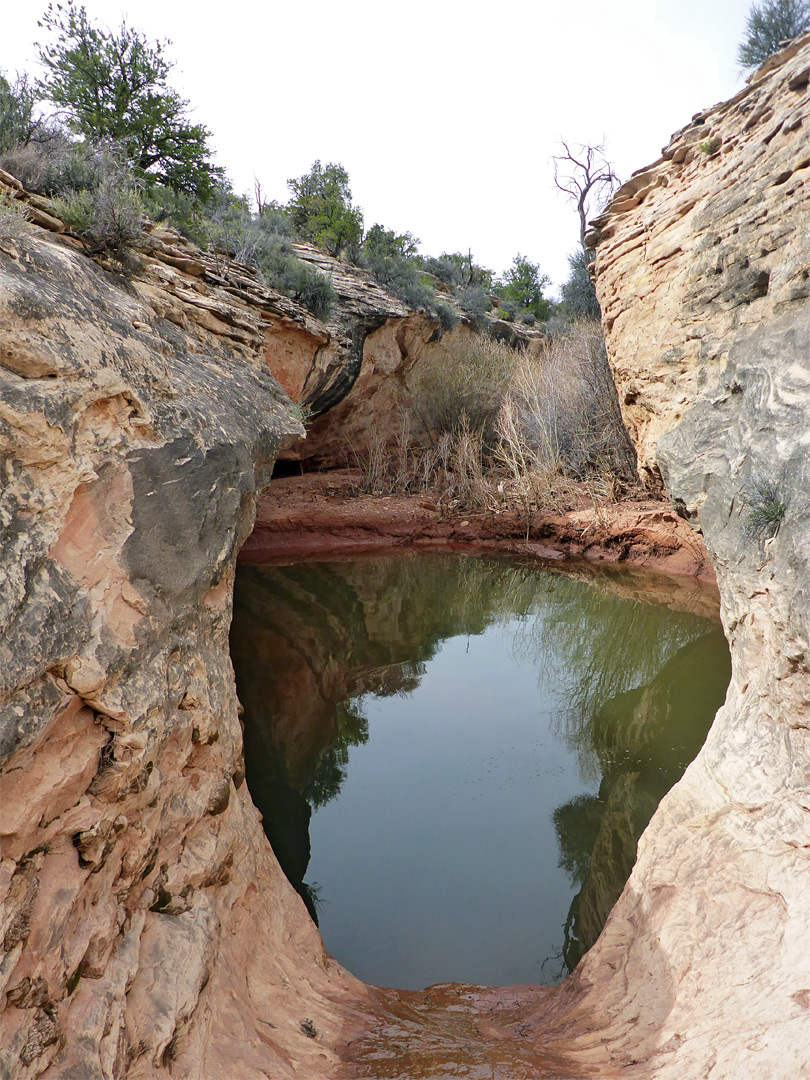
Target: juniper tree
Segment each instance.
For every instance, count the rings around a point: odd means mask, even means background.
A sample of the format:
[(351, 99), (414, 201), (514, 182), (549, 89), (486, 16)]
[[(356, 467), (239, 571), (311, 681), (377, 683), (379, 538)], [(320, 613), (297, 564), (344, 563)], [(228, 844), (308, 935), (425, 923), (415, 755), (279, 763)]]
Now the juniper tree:
[(38, 88), (41, 95), (55, 104), (71, 130), (89, 142), (109, 142), (124, 146), (133, 165), (146, 182), (155, 182), (206, 201), (223, 178), (223, 171), (210, 161), (209, 130), (189, 120), (189, 103), (167, 84), (173, 65), (165, 54), (170, 41), (151, 41), (124, 21), (116, 32), (93, 26), (84, 7), (69, 0), (64, 4), (50, 4), (38, 24), (55, 38), (39, 47), (39, 57), (46, 73)]
[(294, 229), (301, 235), (336, 256), (350, 245), (359, 245), (363, 232), (363, 216), (360, 208), (353, 206), (348, 173), (341, 165), (330, 163), (322, 165), (320, 160), (316, 160), (308, 173), (300, 177), (288, 179), (288, 184), (293, 196), (287, 206)]
[(759, 4), (753, 4), (748, 14), (744, 36), (738, 47), (738, 62), (743, 69), (750, 70), (758, 67), (785, 42), (810, 30), (810, 0), (764, 0)]

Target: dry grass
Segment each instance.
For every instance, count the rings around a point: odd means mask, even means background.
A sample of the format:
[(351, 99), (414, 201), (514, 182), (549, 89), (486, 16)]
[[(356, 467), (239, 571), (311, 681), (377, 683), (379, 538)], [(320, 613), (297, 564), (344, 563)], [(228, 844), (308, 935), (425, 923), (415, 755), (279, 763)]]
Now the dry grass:
[(413, 398), (413, 409), (429, 440), (435, 445), (445, 433), (455, 434), (463, 425), (472, 431), (481, 431), (487, 440), (491, 438), (497, 415), (521, 354), (507, 345), (483, 335), (472, 334), (468, 337), (453, 337), (441, 350), (437, 350), (425, 366), (417, 381)]
[(23, 239), (30, 233), (31, 224), (28, 212), (24, 204), (14, 198), (10, 194), (3, 192), (0, 196), (0, 241), (18, 241)]
[(410, 417), (404, 413), (394, 443), (375, 435), (363, 460), (357, 460), (363, 475), (362, 489), (367, 493), (394, 494), (426, 492), (453, 509), (476, 511), (517, 510), (525, 524), (528, 539), (535, 513), (559, 513), (586, 505), (593, 507), (600, 524), (634, 472), (633, 450), (624, 430), (598, 324), (588, 322), (576, 324), (550, 344), (538, 359), (487, 339), (465, 343), (443, 357), (422, 380), (414, 407), (420, 428), (428, 437), (415, 439)]
[(377, 433), (372, 436), (365, 456), (355, 455), (361, 474), (360, 490), (365, 493), (382, 495), (397, 494), (430, 493), (440, 500), (467, 509), (494, 509), (500, 502), (496, 483), (485, 464), (485, 450), (482, 432), (473, 430), (464, 419), (456, 432), (445, 432), (438, 436), (435, 445), (425, 446), (412, 437), (409, 415), (403, 413), (394, 443)]
[(635, 471), (634, 454), (622, 422), (616, 392), (606, 358), (601, 330), (598, 323), (588, 320), (573, 324), (565, 333), (553, 339), (542, 357), (537, 359), (521, 355), (504, 398), (497, 424), (499, 438), (514, 447), (523, 446), (531, 466), (541, 465), (575, 478), (611, 473), (624, 479), (632, 479)]

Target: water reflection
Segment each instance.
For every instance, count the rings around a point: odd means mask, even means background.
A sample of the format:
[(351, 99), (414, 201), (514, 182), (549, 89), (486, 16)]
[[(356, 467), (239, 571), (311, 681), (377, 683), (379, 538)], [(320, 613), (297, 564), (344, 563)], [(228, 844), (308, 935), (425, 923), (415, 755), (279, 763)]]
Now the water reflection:
[[(559, 970), (530, 971), (521, 979), (511, 970), (474, 972), (471, 981), (544, 981), (564, 975), (595, 940), (632, 867), (638, 838), (660, 799), (699, 749), (729, 679), (728, 651), (718, 627), (703, 616), (638, 601), (660, 582), (628, 577), (592, 584), (501, 561), (423, 555), (275, 568), (245, 565), (237, 573), (232, 649), (244, 719), (248, 782), (271, 842), (287, 875), (317, 918), (315, 898), (306, 882), (312, 812), (334, 800), (345, 782), (351, 747), (370, 755), (380, 735), (369, 737), (369, 712), (376, 716), (385, 700), (413, 693), (425, 680), (426, 667), (445, 642), (460, 637), (487, 642), (486, 657), (503, 634), (513, 661), (530, 669), (539, 696), (532, 724), (542, 721), (570, 755), (580, 779), (544, 811), (557, 846), (563, 906), (551, 951), (559, 958)], [(482, 746), (497, 725), (508, 731), (508, 722), (492, 704), (477, 729), (471, 715), (465, 731)], [(515, 828), (540, 832), (534, 802), (514, 812)], [(516, 775), (528, 752), (518, 746), (508, 785), (510, 794), (521, 788)], [(344, 837), (347, 845), (371, 844), (360, 815), (355, 835)], [(689, 607), (693, 596), (672, 584), (669, 603)], [(518, 837), (510, 868), (537, 846)], [(453, 895), (454, 920), (461, 925), (467, 887)], [(471, 904), (481, 910), (489, 903), (484, 887), (476, 882)], [(426, 763), (409, 765), (401, 748), (402, 767), (429, 772)], [(429, 859), (412, 849), (411, 864)], [(437, 978), (468, 977), (447, 971)], [(449, 803), (436, 817), (451, 814)]]
[[(710, 720), (722, 702), (731, 671), (727, 642), (718, 630), (680, 647), (647, 685), (619, 693), (588, 715), (587, 734), (589, 749), (598, 757), (601, 779), (597, 796), (578, 796), (554, 810), (554, 824), (560, 847), (560, 865), (579, 889), (572, 902), (566, 924), (562, 958), (565, 970), (570, 972), (597, 938), (635, 863), (637, 841), (661, 799), (679, 778), (702, 746)], [(571, 739), (582, 746), (582, 729)]]

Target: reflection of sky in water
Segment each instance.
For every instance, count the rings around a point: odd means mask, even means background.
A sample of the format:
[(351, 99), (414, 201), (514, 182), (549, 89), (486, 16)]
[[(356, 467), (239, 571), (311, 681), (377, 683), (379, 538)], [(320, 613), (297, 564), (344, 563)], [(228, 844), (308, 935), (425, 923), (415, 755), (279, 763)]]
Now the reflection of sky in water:
[(347, 777), (336, 800), (315, 812), (311, 825), (312, 857), (307, 877), (321, 886), (320, 925), (329, 950), (365, 981), (384, 983), (396, 972), (396, 985), (413, 988), (447, 980), (494, 983), (546, 981), (539, 964), (558, 950), (573, 890), (557, 864), (559, 853), (551, 812), (579, 792), (597, 790), (583, 783), (575, 754), (548, 730), (555, 707), (552, 693), (538, 688), (537, 667), (512, 655), (513, 628), (508, 623), (476, 637), (458, 637), (446, 642), (428, 666), (419, 688), (408, 698), (366, 698), (370, 741), (351, 749)]

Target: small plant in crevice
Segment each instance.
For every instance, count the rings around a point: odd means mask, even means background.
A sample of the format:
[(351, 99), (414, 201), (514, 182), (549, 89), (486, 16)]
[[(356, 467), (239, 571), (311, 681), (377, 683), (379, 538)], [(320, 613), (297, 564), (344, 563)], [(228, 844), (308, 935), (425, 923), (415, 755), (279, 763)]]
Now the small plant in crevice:
[(314, 418), (314, 412), (312, 408), (309, 404), (290, 400), (285, 403), (285, 408), (289, 416), (294, 420), (301, 424), (305, 429), (310, 425)]
[(741, 491), (741, 501), (743, 505), (745, 519), (743, 529), (746, 539), (764, 542), (776, 536), (784, 520), (787, 506), (779, 481), (760, 475), (753, 475)]

